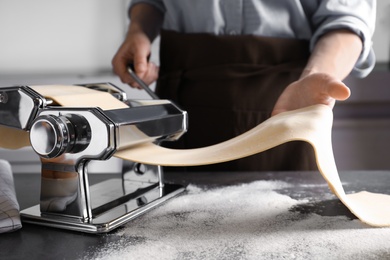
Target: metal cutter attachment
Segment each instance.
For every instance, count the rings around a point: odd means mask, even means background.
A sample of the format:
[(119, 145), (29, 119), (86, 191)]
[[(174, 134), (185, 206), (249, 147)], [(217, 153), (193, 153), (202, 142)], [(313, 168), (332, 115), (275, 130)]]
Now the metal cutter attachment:
[(97, 107), (79, 108), (69, 108), (56, 105), (35, 91), (33, 87), (19, 86), (0, 89), (0, 125), (21, 129), (30, 132), (30, 140), (32, 148), (40, 156), (42, 164), (41, 196), (39, 205), (21, 211), (22, 221), (30, 223), (92, 233), (104, 233), (114, 229), (162, 203), (168, 199), (182, 192), (185, 188), (179, 185), (164, 182), (163, 173), (161, 166), (145, 165), (123, 160), (123, 168), (121, 176), (90, 186), (88, 179), (88, 163), (110, 159), (117, 150), (131, 147), (144, 142), (158, 142), (178, 139), (187, 129), (187, 114), (168, 100), (128, 100), (122, 90), (109, 83), (101, 84), (88, 84), (79, 86), (107, 92), (126, 104), (129, 108), (110, 110), (103, 110)]

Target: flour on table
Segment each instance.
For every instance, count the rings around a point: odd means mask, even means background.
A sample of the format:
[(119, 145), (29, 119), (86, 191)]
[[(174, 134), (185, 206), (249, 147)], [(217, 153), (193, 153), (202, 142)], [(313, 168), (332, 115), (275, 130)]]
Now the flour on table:
[(189, 186), (187, 193), (171, 200), (162, 206), (131, 222), (118, 232), (107, 236), (120, 236), (119, 240), (108, 245), (103, 248), (91, 248), (91, 253), (84, 259), (100, 259), (104, 260), (129, 259), (312, 259), (377, 259), (390, 258), (390, 228), (371, 228), (357, 220), (351, 220), (344, 216), (332, 217), (326, 217), (315, 214), (304, 214), (292, 211), (291, 208), (308, 202), (307, 200), (295, 200), (276, 191), (290, 187), (288, 183), (272, 181), (258, 181), (249, 184), (204, 190), (195, 186)]

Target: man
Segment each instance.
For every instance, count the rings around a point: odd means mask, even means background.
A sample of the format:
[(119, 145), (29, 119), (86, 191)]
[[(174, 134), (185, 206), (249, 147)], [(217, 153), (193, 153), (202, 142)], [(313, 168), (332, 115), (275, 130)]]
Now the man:
[[(301, 0), (277, 0), (273, 1), (239, 0), (232, 1), (224, 0), (134, 0), (129, 10), (131, 22), (124, 42), (113, 59), (114, 70), (124, 83), (137, 87), (126, 68), (129, 63), (133, 63), (137, 74), (149, 84), (158, 78), (156, 92), (162, 98), (170, 99), (189, 112), (189, 132), (173, 147), (192, 148), (210, 145), (229, 139), (252, 128), (272, 115), (316, 104), (324, 104), (333, 108), (336, 100), (346, 100), (351, 92), (341, 81), (352, 72), (358, 76), (366, 76), (373, 68), (375, 59), (371, 46), (371, 39), (374, 28), (376, 0), (355, 1), (329, 0), (323, 1)], [(242, 171), (261, 170), (311, 170), (316, 168), (312, 149), (307, 143), (291, 142), (257, 155), (232, 162), (200, 168), (193, 167), (192, 170), (238, 170)], [(148, 61), (151, 43), (158, 34), (161, 34), (160, 57), (160, 68)]]

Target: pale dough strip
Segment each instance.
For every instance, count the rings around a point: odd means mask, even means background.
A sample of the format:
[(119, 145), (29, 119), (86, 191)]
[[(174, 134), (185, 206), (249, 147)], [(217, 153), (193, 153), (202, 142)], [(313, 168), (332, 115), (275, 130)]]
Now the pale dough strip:
[[(319, 170), (333, 192), (360, 220), (370, 225), (379, 227), (390, 226), (390, 195), (362, 192), (346, 195), (341, 183), (333, 155), (331, 140), (331, 134), (333, 118), (332, 110), (323, 104), (305, 108), (280, 114), (269, 119), (246, 133), (222, 143), (204, 148), (179, 150), (164, 148), (151, 143), (147, 143), (116, 152), (115, 156), (124, 159), (147, 164), (167, 166), (190, 166), (212, 164), (238, 159), (261, 152), (289, 141), (300, 140), (310, 143), (314, 147)], [(94, 93), (98, 91), (87, 89), (78, 90), (81, 87), (63, 86), (46, 86), (32, 87), (42, 95), (55, 101), (62, 106), (85, 107), (100, 107), (104, 109), (123, 108), (124, 104), (107, 93)], [(3, 146), (3, 141), (0, 145)]]
[(3, 126), (0, 126), (0, 146), (1, 148), (10, 149), (17, 149), (25, 147), (30, 145), (29, 137), (29, 133), (25, 131), (17, 129), (7, 127)]

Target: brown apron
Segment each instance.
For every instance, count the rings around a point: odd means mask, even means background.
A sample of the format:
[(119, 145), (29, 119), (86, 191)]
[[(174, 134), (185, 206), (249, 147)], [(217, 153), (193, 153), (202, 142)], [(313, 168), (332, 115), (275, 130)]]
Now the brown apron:
[[(169, 99), (188, 112), (189, 118), (189, 131), (177, 142), (166, 143), (162, 145), (173, 148), (194, 148), (212, 145), (229, 139), (245, 132), (269, 118), (275, 103), (286, 86), (298, 79), (309, 57), (309, 47), (308, 42), (303, 40), (262, 37), (249, 35), (237, 36), (218, 36), (202, 33), (187, 34), (170, 31), (162, 31), (160, 47), (160, 73), (156, 91), (160, 98)], [(296, 141), (287, 143), (256, 155), (226, 163), (188, 168), (187, 170), (200, 171), (274, 171), (297, 170), (316, 170), (316, 166), (312, 147), (306, 143)]]

